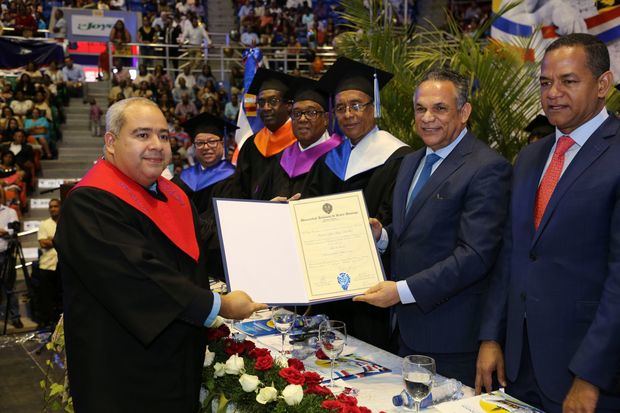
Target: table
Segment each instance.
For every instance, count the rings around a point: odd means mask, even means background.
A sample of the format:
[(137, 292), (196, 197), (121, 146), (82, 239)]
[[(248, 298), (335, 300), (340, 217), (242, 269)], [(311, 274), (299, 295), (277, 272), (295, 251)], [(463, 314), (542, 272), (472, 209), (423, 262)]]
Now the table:
[[(401, 373), (402, 358), (357, 339), (349, 335), (345, 352), (350, 353), (352, 352), (369, 360), (375, 362), (392, 370), (391, 372), (340, 382), (346, 386), (360, 389), (357, 397), (359, 404), (370, 409), (374, 412), (385, 411), (386, 413), (401, 412), (405, 410), (393, 406), (392, 397), (400, 393), (404, 389)], [(281, 343), (280, 334), (257, 337), (248, 337), (247, 339), (254, 341), (258, 347), (266, 347), (272, 350), (275, 355), (279, 352)], [(474, 389), (463, 386), (464, 397), (470, 397), (474, 395)], [(430, 408), (423, 410), (429, 413), (437, 410)], [(266, 318), (263, 313), (262, 317), (255, 318), (251, 320)]]

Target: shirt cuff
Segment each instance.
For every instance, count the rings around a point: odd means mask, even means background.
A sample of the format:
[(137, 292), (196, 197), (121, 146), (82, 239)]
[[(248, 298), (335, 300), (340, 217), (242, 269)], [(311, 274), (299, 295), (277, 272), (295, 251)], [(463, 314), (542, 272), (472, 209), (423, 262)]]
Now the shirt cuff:
[(384, 227), (382, 229), (380, 239), (376, 242), (376, 246), (379, 251), (379, 252), (383, 254), (387, 249), (389, 244), (389, 238), (387, 232)]
[(217, 293), (213, 293), (213, 302), (212, 309), (204, 323), (205, 328), (206, 327), (210, 327), (214, 322), (219, 313), (221, 306), (221, 298), (219, 294)]
[(416, 302), (416, 301), (406, 281), (405, 280), (401, 280), (396, 283), (399, 296), (400, 300), (402, 304), (411, 304)]

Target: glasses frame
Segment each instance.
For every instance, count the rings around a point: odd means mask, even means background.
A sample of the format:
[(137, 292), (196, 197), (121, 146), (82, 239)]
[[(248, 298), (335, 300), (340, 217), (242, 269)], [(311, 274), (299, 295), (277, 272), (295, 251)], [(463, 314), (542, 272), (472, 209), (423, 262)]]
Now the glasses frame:
[(341, 105), (339, 105), (334, 107), (333, 112), (338, 115), (346, 114), (347, 110), (348, 110), (352, 113), (361, 113), (365, 110), (367, 106), (373, 104), (373, 100), (371, 100), (365, 103), (357, 103), (342, 105), (344, 107), (337, 107)]
[(327, 112), (322, 110), (321, 110), (312, 109), (303, 111), (299, 110), (292, 110), (290, 114), (291, 118), (295, 120), (300, 120), (304, 116), (309, 121), (313, 121), (318, 120), (320, 116), (325, 114)]
[(194, 145), (197, 149), (201, 149), (205, 147), (205, 146), (209, 148), (214, 149), (218, 147), (218, 144), (223, 143), (223, 139), (217, 139), (219, 140), (200, 141), (196, 142), (195, 140)]

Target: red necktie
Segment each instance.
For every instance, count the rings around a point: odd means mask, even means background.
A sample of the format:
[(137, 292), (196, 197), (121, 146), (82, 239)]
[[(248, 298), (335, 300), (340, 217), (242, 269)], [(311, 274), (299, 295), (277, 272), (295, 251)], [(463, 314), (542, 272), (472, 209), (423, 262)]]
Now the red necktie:
[(566, 151), (576, 142), (568, 136), (563, 136), (558, 139), (558, 141), (550, 163), (537, 190), (534, 214), (534, 221), (535, 229), (538, 229), (548, 203), (553, 193), (562, 173)]

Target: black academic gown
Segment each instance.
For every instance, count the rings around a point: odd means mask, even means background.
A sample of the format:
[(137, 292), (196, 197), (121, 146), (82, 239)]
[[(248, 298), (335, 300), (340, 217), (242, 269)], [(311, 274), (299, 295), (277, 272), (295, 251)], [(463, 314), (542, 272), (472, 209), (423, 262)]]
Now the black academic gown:
[(232, 197), (246, 199), (260, 199), (261, 187), (260, 183), (264, 175), (274, 163), (280, 162), (276, 154), (266, 158), (258, 149), (254, 143), (255, 135), (251, 135), (246, 141), (241, 148), (237, 160), (236, 171), (234, 175), (235, 185), (235, 192)]
[(232, 176), (198, 191), (194, 191), (177, 175), (171, 180), (183, 190), (194, 205), (199, 215), (200, 227), (200, 238), (205, 256), (205, 260), (206, 272), (209, 276), (219, 280), (225, 280), (225, 274), (223, 266), (219, 237), (213, 203), (213, 198), (232, 198), (234, 191), (233, 187), (234, 183)]
[(301, 193), (304, 197), (306, 179), (310, 172), (291, 178), (280, 164), (280, 162), (283, 152), (274, 156), (275, 160), (270, 164), (268, 168), (258, 181), (258, 190), (255, 194), (255, 199), (266, 200), (270, 200), (277, 196), (281, 196), (289, 198), (296, 193)]
[(142, 412), (157, 413), (195, 413), (199, 406), (199, 393), (206, 340), (203, 324), (213, 304), (213, 298), (202, 263), (197, 263), (175, 245), (143, 214), (110, 193), (95, 188), (83, 187), (74, 190), (64, 204), (54, 241), (59, 257), (59, 266), (63, 278), (65, 338), (70, 385), (76, 413)]
[[(338, 178), (324, 162), (324, 156), (316, 162), (307, 179), (304, 197), (319, 196), (358, 190), (362, 190), (368, 211), (369, 217), (375, 217), (385, 226), (392, 222), (392, 198), (394, 185), (401, 162), (405, 155), (413, 151), (409, 146), (403, 146), (395, 151), (384, 164), (353, 176), (347, 180), (343, 181)], [(326, 313), (333, 319), (346, 322), (348, 333), (362, 340), (381, 348), (388, 350), (394, 350), (390, 345), (390, 332), (389, 310), (380, 308), (364, 303), (359, 303), (347, 300), (313, 306), (313, 314)], [(390, 257), (385, 254), (381, 257), (386, 276), (390, 274), (389, 267)]]

